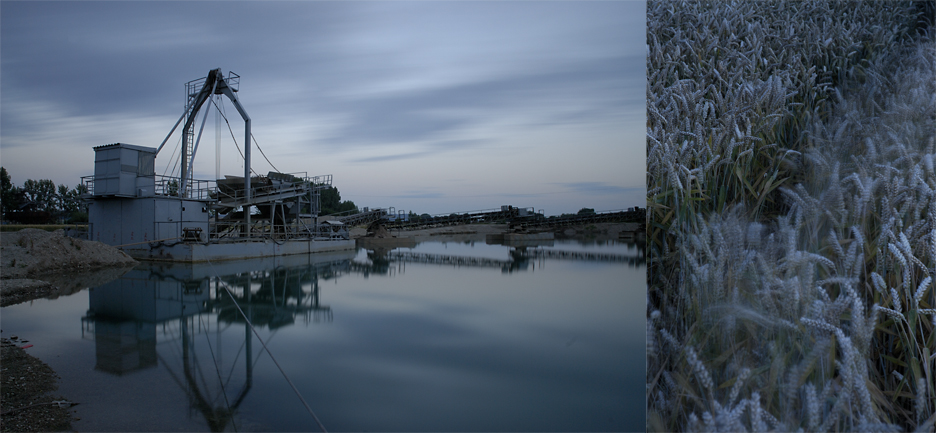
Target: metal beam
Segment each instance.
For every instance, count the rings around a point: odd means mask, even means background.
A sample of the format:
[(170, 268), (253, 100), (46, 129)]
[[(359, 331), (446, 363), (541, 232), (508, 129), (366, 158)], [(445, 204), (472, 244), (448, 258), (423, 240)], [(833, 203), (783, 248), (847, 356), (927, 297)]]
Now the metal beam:
[(245, 172), (244, 176), (245, 182), (245, 202), (248, 203), (245, 209), (246, 226), (248, 231), (248, 237), (251, 224), (250, 212), (251, 188), (251, 180), (250, 173), (251, 169), (250, 154), (251, 145), (250, 141), (251, 137), (251, 120), (234, 93), (226, 84), (221, 90), (232, 102), (237, 110), (241, 115), (245, 123), (245, 147), (244, 151), (245, 163)]
[(163, 141), (157, 149), (156, 154), (161, 150), (169, 139), (190, 109), (190, 106), (187, 106), (185, 110), (173, 127), (170, 132)]

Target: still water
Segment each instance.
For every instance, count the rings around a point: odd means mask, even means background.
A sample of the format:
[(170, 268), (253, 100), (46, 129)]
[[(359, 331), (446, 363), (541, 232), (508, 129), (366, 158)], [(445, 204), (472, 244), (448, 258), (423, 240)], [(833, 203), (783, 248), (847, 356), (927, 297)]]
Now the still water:
[[(422, 242), (411, 248), (372, 251), (361, 249), (340, 254), (285, 257), (192, 265), (142, 264), (116, 281), (63, 297), (2, 308), (3, 336), (31, 340), (28, 352), (49, 364), (61, 377), (58, 393), (75, 402), (77, 431), (318, 431), (318, 425), (292, 386), (328, 431), (644, 431), (645, 421), (645, 268), (637, 245), (609, 241), (591, 244), (560, 239), (547, 246), (520, 248), (486, 244), (482, 241)], [(238, 310), (239, 304), (256, 330), (254, 334)]]

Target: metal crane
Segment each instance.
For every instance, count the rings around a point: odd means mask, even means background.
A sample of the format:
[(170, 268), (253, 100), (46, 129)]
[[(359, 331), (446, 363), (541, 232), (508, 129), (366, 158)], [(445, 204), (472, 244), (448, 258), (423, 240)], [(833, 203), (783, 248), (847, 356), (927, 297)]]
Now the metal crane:
[[(239, 76), (230, 72), (228, 78), (224, 78), (221, 68), (210, 70), (204, 79), (204, 83), (198, 93), (188, 95), (189, 101), (182, 115), (156, 151), (157, 154), (165, 145), (183, 119), (187, 119), (183, 128), (182, 151), (181, 184), (179, 190), (180, 197), (184, 197), (186, 192), (188, 179), (192, 166), (190, 161), (187, 165), (191, 136), (189, 132), (194, 126), (194, 122), (199, 110), (212, 95), (224, 94), (230, 99), (245, 122), (245, 146), (244, 153), (245, 163), (244, 168), (245, 206), (249, 208), (251, 199), (251, 161), (250, 163), (251, 120), (239, 101), (236, 95)], [(247, 227), (251, 225), (249, 209), (245, 209), (245, 215)], [(200, 79), (189, 83), (197, 83)]]

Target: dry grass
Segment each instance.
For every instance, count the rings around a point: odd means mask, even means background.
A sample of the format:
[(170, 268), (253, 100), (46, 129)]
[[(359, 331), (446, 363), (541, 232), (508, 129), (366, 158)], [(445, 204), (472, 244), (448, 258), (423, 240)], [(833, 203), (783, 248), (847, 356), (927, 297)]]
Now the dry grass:
[(936, 49), (930, 37), (911, 38), (919, 6), (908, 2), (679, 3), (648, 3), (648, 207), (650, 214), (651, 281), (648, 296), (648, 430), (784, 431), (931, 430), (936, 416), (936, 355), (936, 288), (936, 174), (934, 170), (936, 126)]

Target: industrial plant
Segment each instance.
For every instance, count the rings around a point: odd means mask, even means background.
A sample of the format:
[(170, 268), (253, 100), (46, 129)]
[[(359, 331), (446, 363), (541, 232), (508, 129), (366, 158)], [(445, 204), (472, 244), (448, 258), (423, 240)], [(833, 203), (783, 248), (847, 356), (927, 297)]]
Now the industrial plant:
[[(251, 169), (251, 119), (237, 97), (240, 76), (230, 72), (225, 78), (220, 69), (213, 69), (206, 77), (186, 83), (186, 104), (184, 112), (158, 148), (119, 143), (95, 147), (94, 175), (81, 178), (88, 191), (85, 197), (89, 202), (89, 239), (118, 247), (137, 259), (194, 262), (347, 250), (356, 247), (344, 224), (338, 221), (319, 221), (320, 191), (331, 187), (331, 175), (309, 177), (306, 173), (269, 173), (260, 176)], [(200, 110), (215, 95), (224, 95), (230, 100), (244, 121), (244, 176), (227, 176), (211, 181), (194, 179), (192, 170), (207, 115), (202, 116), (201, 125), (196, 134), (196, 120)], [(154, 161), (182, 122), (180, 176), (156, 175)]]

